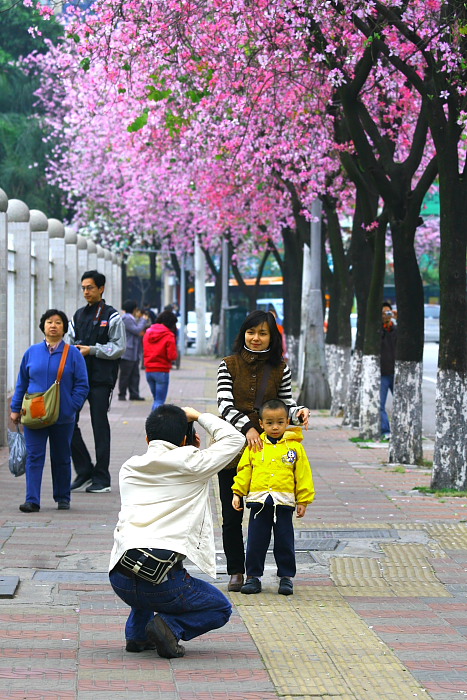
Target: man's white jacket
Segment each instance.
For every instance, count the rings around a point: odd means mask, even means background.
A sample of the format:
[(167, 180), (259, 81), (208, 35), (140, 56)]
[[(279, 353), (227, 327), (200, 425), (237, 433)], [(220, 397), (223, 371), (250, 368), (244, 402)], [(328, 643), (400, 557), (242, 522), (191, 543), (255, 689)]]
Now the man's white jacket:
[(209, 497), (209, 479), (228, 464), (244, 445), (245, 437), (227, 422), (211, 414), (203, 413), (197, 421), (215, 441), (204, 450), (191, 446), (176, 447), (173, 443), (155, 439), (149, 443), (146, 454), (132, 457), (122, 465), (119, 477), (121, 508), (117, 525), (114, 532), (114, 544), (110, 558), (109, 572), (127, 549), (148, 547), (172, 550), (186, 556), (203, 571), (215, 578), (216, 572), (214, 536)]

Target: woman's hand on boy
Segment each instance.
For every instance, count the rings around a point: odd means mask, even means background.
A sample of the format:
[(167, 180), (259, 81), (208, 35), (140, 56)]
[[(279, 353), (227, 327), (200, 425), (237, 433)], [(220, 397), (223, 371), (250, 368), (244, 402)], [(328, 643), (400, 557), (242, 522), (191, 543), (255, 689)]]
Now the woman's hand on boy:
[(239, 495), (235, 494), (234, 493), (232, 501), (232, 505), (235, 510), (239, 511), (243, 510), (242, 503), (242, 499)]
[(263, 448), (263, 444), (259, 432), (254, 428), (250, 428), (245, 435), (249, 449), (254, 452), (259, 451)]
[(301, 409), (297, 412), (296, 417), (300, 422), (300, 424), (304, 426), (306, 430), (308, 429), (310, 410), (306, 407)]

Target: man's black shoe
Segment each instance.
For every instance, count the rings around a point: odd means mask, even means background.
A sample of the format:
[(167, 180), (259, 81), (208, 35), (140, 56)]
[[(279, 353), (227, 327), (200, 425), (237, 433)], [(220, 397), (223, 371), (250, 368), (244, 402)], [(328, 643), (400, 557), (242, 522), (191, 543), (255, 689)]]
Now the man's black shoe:
[(260, 580), (256, 577), (248, 577), (245, 583), (242, 587), (240, 591), (243, 594), (253, 594), (260, 593), (262, 589), (262, 585)]
[(70, 508), (70, 502), (68, 501), (59, 501), (57, 507), (58, 510), (69, 510)]
[(183, 657), (185, 653), (185, 648), (179, 644), (175, 636), (170, 628), (157, 613), (154, 618), (146, 625), (145, 631), (150, 641), (154, 643), (159, 656), (165, 658), (176, 658)]
[(145, 398), (140, 396), (135, 396), (137, 397), (130, 397), (130, 401), (145, 401)]
[(126, 640), (126, 651), (133, 653), (139, 653), (148, 650), (155, 650), (156, 648), (155, 644), (149, 641), (143, 642), (139, 642), (135, 640)]
[(19, 506), (20, 511), (25, 513), (29, 513), (36, 512), (40, 511), (40, 506), (34, 503), (30, 502), (25, 502)]
[(85, 489), (86, 493), (106, 493), (111, 491), (111, 486), (104, 486), (96, 484), (91, 484)]
[(288, 596), (289, 595), (293, 595), (293, 581), (288, 577), (282, 577), (280, 580), (278, 591), (279, 594)]
[(72, 482), (70, 487), (71, 491), (84, 491), (86, 487), (92, 483), (92, 477), (77, 476), (73, 482)]

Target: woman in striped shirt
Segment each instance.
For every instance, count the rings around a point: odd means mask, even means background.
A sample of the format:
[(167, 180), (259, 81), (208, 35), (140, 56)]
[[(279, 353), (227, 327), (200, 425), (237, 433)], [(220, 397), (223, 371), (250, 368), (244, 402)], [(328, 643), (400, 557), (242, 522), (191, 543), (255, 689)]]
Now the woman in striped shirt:
[[(308, 427), (309, 409), (303, 406), (298, 406), (292, 396), (290, 369), (283, 360), (282, 339), (272, 312), (257, 310), (249, 314), (242, 325), (233, 346), (233, 354), (223, 359), (218, 370), (217, 393), (218, 408), (221, 416), (244, 434), (248, 445), (254, 452), (262, 447), (258, 410), (265, 401), (272, 399), (281, 399), (289, 409), (289, 418), (291, 423)], [(223, 546), (227, 561), (227, 571), (230, 576), (228, 591), (239, 591), (243, 584), (244, 566), (244, 552), (242, 522), (243, 510), (237, 511), (232, 508), (232, 486), (240, 454), (218, 474), (223, 520), (222, 530)]]

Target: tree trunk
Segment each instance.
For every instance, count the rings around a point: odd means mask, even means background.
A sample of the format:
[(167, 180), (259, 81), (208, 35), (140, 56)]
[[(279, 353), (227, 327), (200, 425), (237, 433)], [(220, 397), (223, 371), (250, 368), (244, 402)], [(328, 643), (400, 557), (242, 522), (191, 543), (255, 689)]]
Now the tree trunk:
[[(422, 462), (422, 411), (423, 403), (421, 387), (424, 334), (423, 330), (424, 310), (423, 286), (413, 244), (415, 228), (419, 218), (417, 213), (412, 217), (408, 211), (403, 221), (391, 221), (391, 229), (394, 252), (394, 266), (397, 302), (397, 336), (396, 357), (400, 380), (394, 384), (394, 400), (392, 418), (390, 458), (393, 462), (413, 464)], [(410, 377), (410, 370), (415, 373)]]
[(295, 231), (287, 227), (282, 230), (284, 249), (284, 257), (283, 261), (284, 267), (284, 330), (287, 340), (289, 363), (293, 378), (297, 376), (298, 364), (298, 350), (300, 334), (300, 314), (301, 304), (297, 302), (301, 299), (302, 287), (303, 245)]
[(339, 345), (325, 345), (325, 351), (328, 379), (332, 397), (330, 415), (343, 417), (349, 388), (349, 383), (351, 364), (351, 350), (349, 346)]
[(389, 461), (393, 463), (410, 464), (421, 464), (422, 460), (422, 382), (423, 364), (419, 362), (407, 362), (397, 361), (395, 371), (393, 408), (391, 437), (389, 451)]
[(359, 428), (361, 403), (361, 391), (363, 350), (354, 349), (351, 360), (350, 373), (350, 379), (347, 393), (343, 423), (343, 425), (347, 425), (353, 428)]
[(366, 314), (365, 339), (363, 353), (361, 390), (360, 437), (373, 440), (379, 439), (381, 431), (380, 402), (380, 386), (381, 380), (380, 363), (381, 341), (381, 307), (383, 294), (385, 265), (385, 235), (387, 224), (387, 218), (384, 211), (380, 217), (378, 228), (374, 235), (374, 260), (371, 284), (369, 292)]
[(467, 229), (465, 224), (467, 215), (467, 191), (466, 178), (453, 173), (452, 160), (456, 155), (454, 144), (447, 144), (443, 153), (438, 152), (440, 175), (441, 241), (440, 258), (440, 295), (441, 299), (440, 336), (436, 406), (436, 434), (432, 488), (452, 488), (464, 491), (467, 487), (466, 468), (467, 404), (466, 390), (467, 356), (467, 328), (466, 268)]

